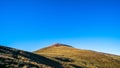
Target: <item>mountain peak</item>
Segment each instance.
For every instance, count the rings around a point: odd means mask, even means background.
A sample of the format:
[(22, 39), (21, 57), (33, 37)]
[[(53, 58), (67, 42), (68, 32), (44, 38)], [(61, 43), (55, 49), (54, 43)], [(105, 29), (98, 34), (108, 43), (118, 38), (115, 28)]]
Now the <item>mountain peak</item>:
[(72, 46), (64, 44), (58, 43), (56, 43), (51, 46), (52, 47), (60, 47), (61, 46), (72, 47)]

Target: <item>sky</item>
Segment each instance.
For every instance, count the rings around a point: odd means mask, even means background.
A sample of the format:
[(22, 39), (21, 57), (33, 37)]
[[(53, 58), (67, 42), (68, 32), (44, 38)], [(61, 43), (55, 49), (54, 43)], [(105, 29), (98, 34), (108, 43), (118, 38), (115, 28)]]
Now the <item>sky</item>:
[(71, 45), (76, 48), (92, 50), (119, 55), (120, 55), (120, 1), (118, 0), (0, 0), (0, 45), (3, 45), (20, 49), (28, 51), (34, 51), (41, 48), (51, 45), (55, 43), (59, 43)]

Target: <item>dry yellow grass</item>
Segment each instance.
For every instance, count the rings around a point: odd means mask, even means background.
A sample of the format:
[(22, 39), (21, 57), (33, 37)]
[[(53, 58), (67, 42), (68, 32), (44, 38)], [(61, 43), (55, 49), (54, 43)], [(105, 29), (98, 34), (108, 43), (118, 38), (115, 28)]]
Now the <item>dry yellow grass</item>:
[[(120, 66), (120, 56), (117, 56), (103, 53), (87, 50), (77, 49), (72, 47), (66, 46), (59, 44), (55, 44), (55, 45), (48, 47), (35, 51), (36, 54), (38, 54), (46, 56), (51, 59), (53, 59), (63, 64), (64, 67), (67, 68), (65, 67), (72, 68), (77, 68), (75, 67), (80, 68), (119, 68)], [(58, 45), (60, 46), (57, 46)]]

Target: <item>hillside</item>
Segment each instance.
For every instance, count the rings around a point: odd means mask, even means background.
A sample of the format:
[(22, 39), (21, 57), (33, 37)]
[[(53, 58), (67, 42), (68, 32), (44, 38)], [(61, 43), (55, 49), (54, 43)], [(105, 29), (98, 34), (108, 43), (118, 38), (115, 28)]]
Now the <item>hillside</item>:
[(47, 58), (43, 56), (32, 53), (29, 52), (16, 49), (4, 46), (1, 46), (0, 44), (0, 68), (63, 68), (60, 63), (57, 62), (53, 60)]
[(54, 44), (54, 45), (44, 48), (38, 50), (34, 52), (34, 53), (48, 57), (48, 58), (56, 61), (62, 64), (64, 68), (119, 68), (120, 66), (120, 56), (109, 54), (99, 52), (88, 50), (77, 49), (71, 46), (62, 44)]
[(4, 46), (1, 46), (0, 44), (0, 68), (119, 68), (120, 66), (120, 56), (109, 54), (99, 52), (88, 50), (84, 50), (75, 48), (69, 45), (61, 44), (54, 44), (54, 45), (40, 49), (32, 53), (33, 52), (29, 52), (17, 49)]

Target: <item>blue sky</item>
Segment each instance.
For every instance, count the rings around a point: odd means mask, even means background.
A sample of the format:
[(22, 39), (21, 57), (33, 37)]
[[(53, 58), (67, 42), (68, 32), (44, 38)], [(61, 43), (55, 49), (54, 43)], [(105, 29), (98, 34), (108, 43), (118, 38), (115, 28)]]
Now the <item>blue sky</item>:
[(29, 51), (33, 51), (40, 48), (48, 46), (55, 43), (59, 43), (68, 44), (78, 48), (93, 50), (120, 55), (120, 6), (120, 1), (118, 0), (0, 0), (0, 44), (12, 47)]

